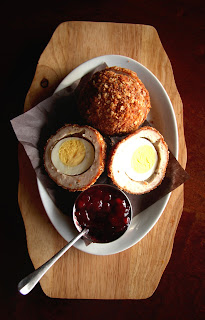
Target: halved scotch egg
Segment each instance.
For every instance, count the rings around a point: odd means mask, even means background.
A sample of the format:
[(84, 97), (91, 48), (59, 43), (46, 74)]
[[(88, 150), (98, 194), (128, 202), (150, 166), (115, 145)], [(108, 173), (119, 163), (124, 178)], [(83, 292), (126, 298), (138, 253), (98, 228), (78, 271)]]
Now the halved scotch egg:
[(104, 170), (104, 166), (106, 149), (106, 144), (101, 134), (95, 129), (89, 126), (83, 126), (68, 124), (58, 130), (55, 135), (48, 140), (44, 151), (44, 165), (47, 172), (51, 179), (58, 185), (71, 191), (81, 191), (86, 189), (90, 186), (95, 183), (95, 182)]
[(116, 144), (111, 151), (108, 162), (108, 175), (112, 180), (115, 185), (131, 194), (143, 194), (149, 192), (160, 185), (165, 175), (169, 157), (168, 147), (162, 135), (154, 128), (146, 126), (129, 135)]

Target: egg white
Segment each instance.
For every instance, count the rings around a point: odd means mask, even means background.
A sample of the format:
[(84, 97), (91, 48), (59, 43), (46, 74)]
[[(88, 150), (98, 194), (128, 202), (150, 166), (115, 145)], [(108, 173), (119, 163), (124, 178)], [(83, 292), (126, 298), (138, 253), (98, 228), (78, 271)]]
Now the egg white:
[[(153, 174), (157, 166), (158, 160), (158, 155), (156, 150), (152, 143), (148, 140), (144, 138), (133, 138), (124, 143), (126, 144), (125, 148), (125, 152), (126, 158), (124, 161), (125, 165), (125, 171), (129, 178), (135, 181), (144, 181), (150, 178)], [(152, 146), (150, 147), (154, 150), (155, 156), (155, 161), (153, 165), (147, 172), (141, 173), (136, 172), (131, 166), (131, 161), (133, 154), (137, 148), (141, 146), (146, 146), (144, 145)]]
[[(93, 162), (94, 161), (95, 153), (93, 145), (88, 141), (82, 138), (72, 137), (68, 137), (58, 141), (52, 150), (51, 155), (51, 160), (57, 171), (60, 173), (68, 175), (78, 175), (84, 172), (89, 169)], [(59, 155), (59, 150), (62, 144), (68, 140), (72, 140), (70, 139), (80, 140), (83, 144), (85, 148), (85, 156), (81, 163), (75, 166), (70, 166), (66, 165), (60, 160)]]

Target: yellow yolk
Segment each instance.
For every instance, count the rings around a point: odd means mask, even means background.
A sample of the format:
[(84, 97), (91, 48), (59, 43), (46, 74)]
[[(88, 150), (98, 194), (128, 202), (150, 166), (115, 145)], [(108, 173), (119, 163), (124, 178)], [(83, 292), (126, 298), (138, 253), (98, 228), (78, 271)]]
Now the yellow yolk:
[(128, 176), (133, 180), (138, 181), (144, 181), (150, 178), (154, 173), (157, 166), (158, 161), (158, 157), (157, 152), (153, 144), (147, 139), (143, 138), (139, 138), (135, 139), (133, 138), (128, 141), (125, 149), (124, 156), (125, 171)]
[(71, 175), (77, 175), (82, 173), (89, 169), (92, 164), (94, 160), (95, 156), (95, 151), (93, 146), (90, 142), (85, 139), (76, 137), (67, 137), (58, 141), (52, 150), (51, 155), (51, 160), (56, 170), (62, 174)]
[(137, 173), (145, 173), (149, 171), (154, 165), (156, 161), (156, 153), (151, 146), (147, 145), (143, 145), (139, 147), (138, 147), (134, 152), (131, 159), (131, 168)]
[(59, 149), (59, 158), (63, 164), (68, 166), (71, 167), (77, 166), (79, 164), (84, 160), (86, 151), (85, 148), (84, 144), (79, 140), (75, 139), (71, 139), (73, 140), (68, 140), (62, 143), (62, 144)]

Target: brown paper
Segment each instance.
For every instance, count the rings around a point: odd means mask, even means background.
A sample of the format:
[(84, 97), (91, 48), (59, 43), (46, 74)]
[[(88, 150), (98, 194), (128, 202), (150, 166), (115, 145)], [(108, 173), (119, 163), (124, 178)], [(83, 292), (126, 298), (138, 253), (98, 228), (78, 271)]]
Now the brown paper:
[[(106, 65), (103, 64), (82, 78), (76, 81), (70, 86), (62, 90), (43, 101), (27, 112), (11, 120), (12, 125), (18, 140), (23, 146), (32, 164), (37, 176), (49, 194), (51, 198), (60, 210), (66, 214), (72, 214), (73, 203), (80, 192), (70, 192), (56, 185), (48, 176), (44, 168), (43, 159), (44, 147), (48, 138), (55, 133), (61, 127), (68, 123), (76, 123), (80, 125), (85, 124), (78, 114), (76, 103), (76, 99), (79, 92), (94, 72), (104, 69)], [(183, 169), (173, 155), (170, 152), (170, 157), (165, 177), (162, 183), (159, 187), (147, 194), (141, 195), (133, 195), (127, 194), (133, 206), (133, 214), (135, 215), (142, 211), (185, 182), (188, 178), (188, 174)], [(111, 183), (105, 171), (95, 183)], [(116, 137), (104, 137), (109, 148), (120, 139)]]

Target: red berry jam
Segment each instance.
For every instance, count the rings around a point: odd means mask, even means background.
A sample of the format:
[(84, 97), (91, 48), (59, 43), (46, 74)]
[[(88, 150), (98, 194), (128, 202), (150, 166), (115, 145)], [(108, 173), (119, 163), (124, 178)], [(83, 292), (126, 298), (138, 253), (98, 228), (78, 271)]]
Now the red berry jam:
[(74, 208), (74, 215), (77, 220), (77, 224), (83, 229), (85, 228), (89, 229), (88, 237), (94, 242), (103, 243), (107, 243), (115, 240), (122, 236), (127, 229), (130, 223), (131, 219), (131, 209), (130, 204), (128, 200), (125, 195), (121, 191), (114, 187), (107, 185), (95, 185), (80, 194), (76, 201)]

